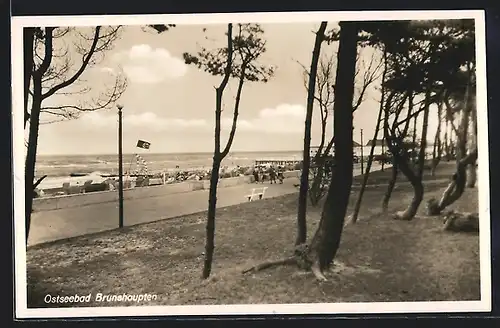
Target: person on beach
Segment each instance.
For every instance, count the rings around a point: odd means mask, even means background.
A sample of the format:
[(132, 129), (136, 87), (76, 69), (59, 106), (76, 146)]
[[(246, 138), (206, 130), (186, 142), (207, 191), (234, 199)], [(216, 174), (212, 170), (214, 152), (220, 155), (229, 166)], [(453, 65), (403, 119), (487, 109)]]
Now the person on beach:
[(276, 178), (277, 174), (275, 169), (272, 165), (269, 169), (270, 183), (271, 184), (273, 184), (273, 181), (276, 185), (277, 181), (276, 183)]
[(283, 184), (284, 177), (283, 168), (280, 166), (278, 166), (278, 174), (277, 172), (279, 182), (281, 183), (279, 184)]
[(267, 180), (267, 175), (265, 171), (264, 171), (262, 167), (259, 167), (259, 169), (260, 183), (264, 184), (263, 183)]
[(259, 173), (255, 167), (253, 171), (254, 180), (256, 180), (253, 182), (258, 183), (259, 181)]

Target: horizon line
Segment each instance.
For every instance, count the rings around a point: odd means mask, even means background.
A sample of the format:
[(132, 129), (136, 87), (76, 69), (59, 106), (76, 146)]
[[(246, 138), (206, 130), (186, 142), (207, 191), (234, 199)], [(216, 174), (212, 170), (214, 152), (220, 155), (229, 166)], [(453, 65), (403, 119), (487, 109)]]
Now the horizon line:
[[(131, 152), (123, 153), (123, 155), (145, 154), (145, 153), (154, 155), (177, 154), (213, 154), (213, 151), (200, 151), (178, 152), (149, 152), (139, 151), (137, 152)], [(227, 154), (229, 155), (232, 153), (265, 153), (288, 152), (304, 152), (301, 149), (297, 150), (286, 150), (280, 149), (282, 150), (237, 150), (231, 151)], [(78, 153), (61, 153), (57, 154), (41, 153), (36, 156), (80, 156), (103, 155), (114, 155), (118, 156), (118, 153), (90, 153), (86, 154)]]
[[(197, 151), (175, 152), (151, 152), (146, 150), (144, 151), (139, 150), (136, 152), (124, 152), (123, 155), (146, 154), (156, 155), (175, 154), (180, 154), (184, 155), (191, 154), (213, 154), (213, 151)], [(266, 153), (289, 152), (303, 152), (303, 149), (276, 149), (274, 150), (232, 150), (227, 154), (229, 155), (233, 153)], [(89, 153), (85, 154), (79, 153), (43, 153), (37, 154), (37, 157), (42, 156), (80, 156), (103, 155), (114, 155), (118, 156), (118, 153), (102, 153), (99, 152), (95, 153)], [(370, 143), (371, 139), (365, 145), (353, 146), (353, 149), (363, 147), (371, 147)], [(432, 147), (434, 142), (427, 142), (427, 147)], [(318, 148), (318, 146), (312, 146), (311, 144), (310, 149)], [(377, 145), (374, 147), (381, 147), (381, 145)]]

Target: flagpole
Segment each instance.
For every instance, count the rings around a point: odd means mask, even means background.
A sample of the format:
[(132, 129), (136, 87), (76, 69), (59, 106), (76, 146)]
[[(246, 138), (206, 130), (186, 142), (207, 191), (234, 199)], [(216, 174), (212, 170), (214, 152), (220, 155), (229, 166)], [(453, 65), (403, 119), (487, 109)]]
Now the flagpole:
[(123, 183), (123, 163), (122, 140), (123, 135), (122, 116), (122, 112), (123, 106), (117, 104), (119, 121), (118, 132), (118, 145), (119, 167), (119, 228), (123, 228), (124, 224), (124, 206)]

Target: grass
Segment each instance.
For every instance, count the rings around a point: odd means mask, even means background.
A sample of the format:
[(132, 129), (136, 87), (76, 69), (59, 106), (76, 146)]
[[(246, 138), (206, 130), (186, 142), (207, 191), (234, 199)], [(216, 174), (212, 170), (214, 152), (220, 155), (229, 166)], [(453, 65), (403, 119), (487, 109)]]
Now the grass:
[[(480, 300), (479, 254), (479, 239), (477, 234), (449, 233), (441, 230), (441, 220), (423, 216), (424, 203), (418, 216), (411, 222), (395, 221), (379, 213), (383, 187), (369, 187), (366, 192), (358, 223), (345, 228), (340, 249), (333, 268), (327, 273), (328, 281), (319, 283), (311, 274), (288, 266), (276, 267), (253, 274), (242, 275), (241, 271), (264, 260), (279, 259), (289, 255), (292, 251), (295, 235), (297, 194), (247, 203), (217, 210), (215, 259), (212, 274), (208, 280), (201, 280), (205, 231), (205, 212), (137, 226), (30, 247), (27, 252), (29, 307), (48, 307), (42, 300), (46, 294), (56, 295), (117, 294), (158, 294), (156, 301), (141, 303), (105, 303), (91, 302), (79, 306), (163, 305), (334, 302)], [(396, 188), (390, 206), (390, 211), (403, 210), (412, 198), (412, 188), (404, 183)], [(452, 208), (466, 211), (477, 211), (477, 189), (469, 189)], [(313, 233), (318, 222), (321, 208), (309, 208), (308, 213), (309, 236)], [(427, 185), (425, 199), (440, 194), (445, 186), (444, 182)], [(356, 199), (355, 190), (350, 201), (350, 211)]]
[[(434, 176), (431, 175), (431, 171), (428, 169), (424, 170), (423, 175), (423, 179), (424, 183), (427, 181), (433, 181), (440, 180), (449, 179), (454, 172), (454, 166), (451, 162), (447, 162), (443, 161), (440, 168), (438, 165), (439, 170), (437, 170)], [(390, 167), (383, 170), (385, 171), (377, 170), (379, 171), (370, 172), (367, 184), (385, 184), (389, 182), (391, 178), (392, 172), (392, 168)], [(364, 177), (360, 175), (353, 178), (353, 186), (361, 185)], [(403, 183), (407, 181), (403, 174), (399, 171), (397, 182), (403, 182)], [(426, 163), (425, 167), (430, 165), (430, 163)]]

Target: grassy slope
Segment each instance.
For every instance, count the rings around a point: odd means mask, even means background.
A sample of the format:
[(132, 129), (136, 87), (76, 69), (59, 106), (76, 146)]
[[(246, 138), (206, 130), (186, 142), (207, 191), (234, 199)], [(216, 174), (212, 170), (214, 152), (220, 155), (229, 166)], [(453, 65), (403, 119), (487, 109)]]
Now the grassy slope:
[[(329, 281), (322, 283), (315, 281), (310, 273), (304, 273), (293, 267), (277, 267), (254, 274), (241, 275), (241, 270), (267, 259), (279, 259), (290, 254), (294, 240), (297, 194), (247, 203), (218, 210), (215, 258), (212, 277), (206, 281), (200, 280), (204, 246), (204, 213), (127, 228), (123, 232), (114, 231), (31, 247), (27, 254), (29, 307), (46, 307), (42, 300), (46, 293), (57, 295), (99, 293), (156, 293), (159, 299), (149, 305), (265, 303), (391, 301), (468, 300), (479, 299), (479, 237), (474, 234), (441, 232), (441, 221), (421, 215), (411, 222), (394, 221), (378, 213), (384, 187), (372, 188), (367, 191), (358, 224), (346, 227), (335, 266), (328, 274)], [(390, 207), (392, 211), (403, 209), (410, 201), (412, 194), (411, 188), (405, 184), (396, 188)], [(467, 211), (477, 211), (477, 189), (470, 190), (452, 207)], [(321, 209), (310, 208), (308, 214), (309, 234), (313, 234)], [(426, 199), (441, 192), (445, 185), (433, 183), (426, 186)], [(84, 306), (121, 305), (137, 305), (122, 303), (107, 304), (91, 303)], [(357, 195), (354, 191), (350, 204), (351, 210)]]

